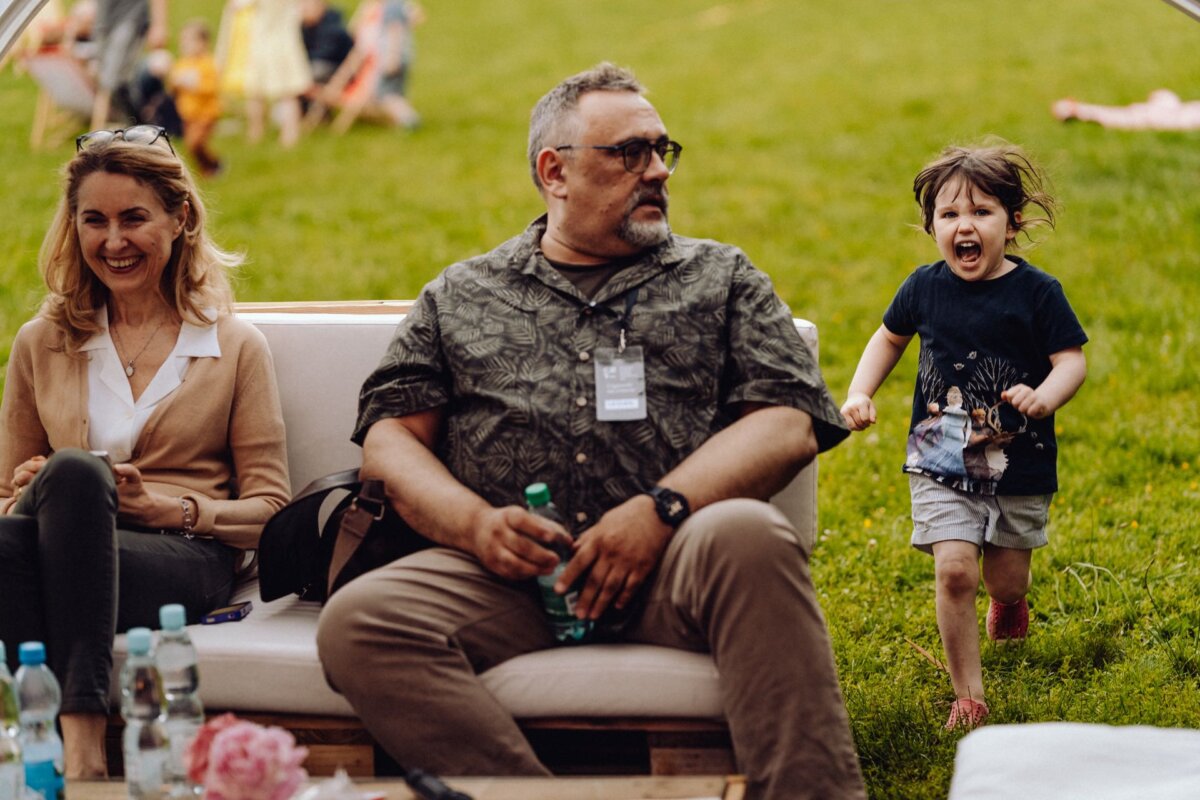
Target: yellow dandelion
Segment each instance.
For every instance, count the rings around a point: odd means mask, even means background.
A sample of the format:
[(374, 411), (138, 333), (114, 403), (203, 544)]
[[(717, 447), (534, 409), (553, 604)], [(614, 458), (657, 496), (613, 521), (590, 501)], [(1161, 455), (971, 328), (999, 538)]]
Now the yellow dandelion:
[(871, 519), (868, 518), (863, 520), (863, 527), (868, 529), (872, 527), (873, 523)]
[(1064, 431), (1064, 427), (1060, 424), (1056, 424), (1055, 429), (1055, 435), (1061, 436)]
[(1130, 527), (1133, 529), (1137, 529), (1139, 526), (1139, 524), (1137, 520), (1132, 520), (1130, 523)]
[(1189, 462), (1184, 461), (1180, 466), (1182, 470), (1186, 471), (1190, 469), (1190, 465)]

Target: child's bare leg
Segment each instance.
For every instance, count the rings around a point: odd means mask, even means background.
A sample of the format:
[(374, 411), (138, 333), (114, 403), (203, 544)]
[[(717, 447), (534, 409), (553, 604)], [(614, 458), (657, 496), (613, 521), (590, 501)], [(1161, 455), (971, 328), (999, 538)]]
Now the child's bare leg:
[(1031, 562), (1032, 550), (1005, 548), (985, 543), (983, 554), (982, 571), (985, 587), (990, 597), (1003, 604), (1010, 604), (1025, 598), (1031, 583)]
[(298, 97), (282, 99), (276, 103), (273, 112), (280, 129), (280, 145), (284, 148), (289, 148), (295, 145), (299, 138), (300, 132), (300, 105)]
[(979, 564), (979, 549), (974, 543), (958, 540), (936, 542), (932, 546), (935, 564), (936, 614), (948, 666), (956, 697), (982, 701), (984, 697), (979, 639), (979, 624), (975, 602), (980, 577)]
[(250, 143), (257, 143), (263, 138), (265, 126), (265, 113), (264, 102), (258, 98), (248, 98), (245, 103), (247, 122), (247, 138)]
[(1028, 605), (1025, 598), (1031, 582), (1030, 567), (1032, 550), (999, 547), (985, 544), (983, 559), (983, 574), (985, 586), (991, 599), (989, 606), (986, 625), (989, 638), (1001, 642), (1022, 641), (1027, 635), (1029, 620)]

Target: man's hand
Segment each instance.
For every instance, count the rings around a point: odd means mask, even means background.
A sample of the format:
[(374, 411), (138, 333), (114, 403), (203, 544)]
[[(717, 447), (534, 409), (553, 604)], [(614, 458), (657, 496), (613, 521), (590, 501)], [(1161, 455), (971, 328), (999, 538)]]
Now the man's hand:
[(862, 392), (852, 392), (841, 408), (841, 413), (850, 429), (854, 431), (860, 431), (865, 429), (876, 422), (876, 408), (871, 397)]
[(1001, 399), (1010, 404), (1018, 411), (1033, 419), (1043, 419), (1054, 411), (1053, 407), (1040, 397), (1037, 390), (1025, 384), (1017, 384), (1001, 392)]
[(570, 547), (572, 539), (565, 529), (518, 506), (508, 506), (501, 508), (489, 507), (476, 518), (472, 546), (474, 554), (489, 571), (509, 580), (521, 580), (550, 573), (560, 561), (557, 556), (549, 547), (556, 545)]
[(654, 511), (653, 500), (647, 495), (637, 495), (607, 512), (596, 524), (581, 535), (576, 543), (576, 553), (556, 583), (554, 589), (562, 595), (585, 571), (588, 575), (576, 605), (576, 616), (581, 619), (598, 619), (614, 599), (616, 608), (623, 609), (659, 561), (673, 530), (659, 519)]

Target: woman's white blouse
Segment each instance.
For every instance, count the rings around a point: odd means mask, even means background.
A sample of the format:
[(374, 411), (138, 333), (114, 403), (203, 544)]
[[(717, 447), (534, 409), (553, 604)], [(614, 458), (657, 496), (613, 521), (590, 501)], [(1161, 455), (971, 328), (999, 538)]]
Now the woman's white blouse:
[(88, 356), (89, 416), (88, 441), (90, 449), (107, 451), (115, 464), (131, 460), (136, 441), (156, 406), (180, 386), (193, 357), (220, 357), (216, 325), (198, 326), (184, 319), (174, 348), (141, 396), (135, 402), (126, 374), (107, 327), (108, 314), (104, 309), (99, 320), (105, 327), (80, 348)]

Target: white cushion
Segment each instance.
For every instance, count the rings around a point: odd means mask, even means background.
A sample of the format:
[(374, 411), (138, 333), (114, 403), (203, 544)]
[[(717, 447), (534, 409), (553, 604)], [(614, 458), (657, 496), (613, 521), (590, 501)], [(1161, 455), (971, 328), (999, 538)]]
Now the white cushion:
[[(290, 313), (253, 312), (239, 314), (264, 332), (273, 354), (288, 439), (289, 471), (294, 492), (319, 476), (361, 464), (361, 450), (348, 440), (356, 420), (359, 388), (379, 362), (402, 314)], [(570, 716), (722, 718), (715, 668), (709, 655), (633, 644), (559, 648), (514, 658), (481, 676), (503, 706), (519, 718)], [(291, 596), (263, 604), (255, 580), (239, 587), (234, 600), (252, 600), (255, 607), (248, 617), (236, 622), (188, 627), (199, 656), (201, 697), (207, 708), (268, 712), (353, 716), (350, 705), (327, 686), (316, 654), (315, 630), (320, 607)], [(802, 547), (811, 549), (816, 527), (816, 463), (809, 465), (772, 501), (793, 521)], [(116, 637), (112, 697), (114, 707), (119, 706), (118, 674), (126, 652), (124, 635)], [(816, 349), (816, 331), (810, 322), (796, 320), (797, 328), (811, 348)]]
[(1055, 722), (1030, 724), (983, 726), (959, 741), (949, 800), (1148, 800), (1195, 800), (1200, 797), (1200, 730), (1170, 729), (1141, 726), (1120, 727), (1092, 724)]

